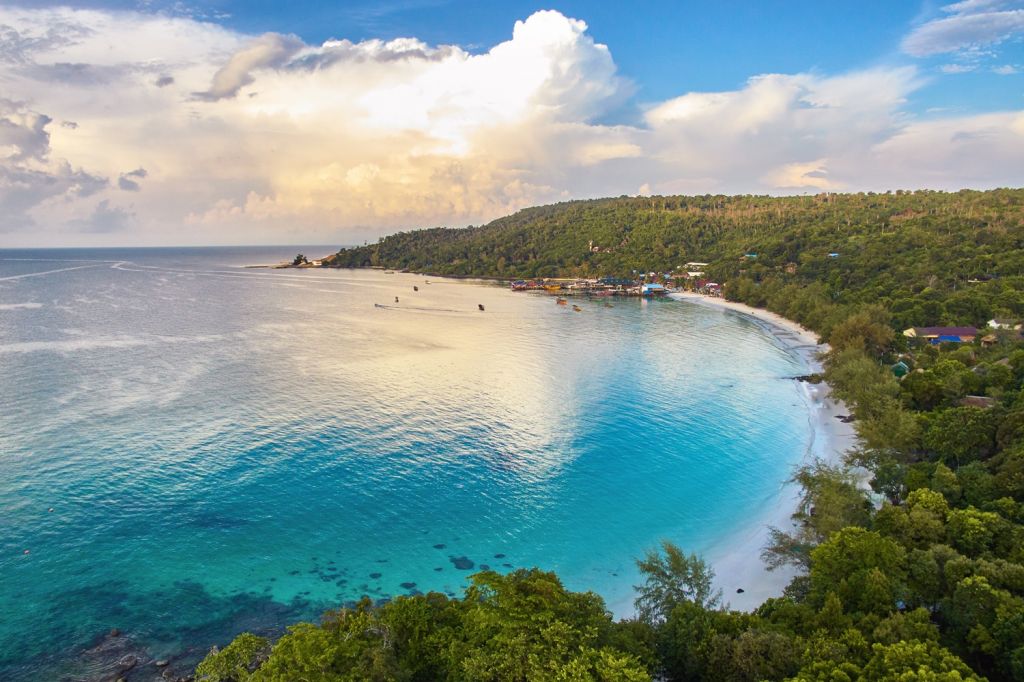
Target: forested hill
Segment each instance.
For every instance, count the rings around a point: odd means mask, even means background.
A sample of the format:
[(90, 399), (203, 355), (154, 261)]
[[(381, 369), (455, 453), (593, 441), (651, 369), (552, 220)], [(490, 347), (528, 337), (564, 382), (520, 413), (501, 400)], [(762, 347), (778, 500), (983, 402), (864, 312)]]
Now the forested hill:
[(691, 261), (709, 262), (708, 276), (733, 285), (732, 297), (740, 298), (741, 279), (803, 285), (814, 283), (828, 300), (837, 303), (885, 302), (899, 324), (981, 323), (996, 312), (1023, 314), (1016, 296), (1000, 297), (1004, 288), (1022, 289), (1017, 282), (977, 287), (975, 280), (1019, 278), (1024, 272), (1024, 189), (1000, 189), (991, 191), (862, 193), (788, 197), (747, 196), (645, 197), (576, 201), (526, 209), (483, 226), (461, 229), (439, 228), (397, 233), (375, 244), (340, 251), (330, 264), (345, 267), (379, 266), (438, 274), (510, 277), (630, 275), (633, 270), (669, 272)]

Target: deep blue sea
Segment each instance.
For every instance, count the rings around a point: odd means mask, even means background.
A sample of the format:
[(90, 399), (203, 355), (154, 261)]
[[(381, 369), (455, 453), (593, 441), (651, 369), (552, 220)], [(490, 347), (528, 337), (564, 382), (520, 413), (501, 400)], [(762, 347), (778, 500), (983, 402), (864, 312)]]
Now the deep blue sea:
[[(0, 251), (0, 680), (87, 679), (109, 672), (104, 634), (117, 627), (130, 645), (185, 666), (244, 629), (268, 632), (364, 594), (377, 598), (435, 589), (459, 595), (474, 570), (537, 566), (557, 571), (571, 589), (594, 589), (619, 614), (629, 613), (637, 557), (665, 537), (692, 551), (708, 552), (778, 503), (780, 487), (813, 438), (806, 401), (794, 376), (808, 368), (744, 316), (675, 301), (584, 300), (578, 313), (543, 295), (511, 292), (497, 285), (370, 271), (244, 269), (243, 265), (277, 262), (295, 255), (297, 247)], [(329, 247), (306, 247), (308, 256), (327, 254)]]

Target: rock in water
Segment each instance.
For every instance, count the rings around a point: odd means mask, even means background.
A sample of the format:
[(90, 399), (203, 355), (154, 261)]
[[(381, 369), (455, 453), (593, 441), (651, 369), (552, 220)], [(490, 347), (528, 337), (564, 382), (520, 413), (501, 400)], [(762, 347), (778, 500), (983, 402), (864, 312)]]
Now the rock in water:
[(464, 556), (460, 557), (450, 557), (450, 561), (457, 569), (464, 570), (469, 570), (475, 567), (475, 562)]

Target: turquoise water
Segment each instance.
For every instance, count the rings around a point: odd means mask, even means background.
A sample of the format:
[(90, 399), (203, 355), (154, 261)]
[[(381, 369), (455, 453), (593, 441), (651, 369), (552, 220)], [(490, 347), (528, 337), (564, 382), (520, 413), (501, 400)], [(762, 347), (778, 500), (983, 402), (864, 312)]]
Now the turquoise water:
[(571, 588), (596, 590), (618, 614), (628, 612), (636, 576), (632, 560), (663, 537), (704, 552), (764, 513), (812, 438), (807, 406), (794, 376), (808, 370), (767, 333), (741, 316), (673, 301), (584, 302), (578, 314), (542, 295), (512, 293), (498, 286), (369, 271), (242, 270), (242, 264), (273, 262), (295, 254), (288, 249), (245, 249), (0, 252), (0, 679), (44, 679), (82, 667), (81, 651), (116, 626), (154, 656), (175, 656), (186, 663), (245, 629), (269, 631), (365, 593), (376, 598), (434, 589), (459, 594), (474, 570), (537, 566), (557, 571)]

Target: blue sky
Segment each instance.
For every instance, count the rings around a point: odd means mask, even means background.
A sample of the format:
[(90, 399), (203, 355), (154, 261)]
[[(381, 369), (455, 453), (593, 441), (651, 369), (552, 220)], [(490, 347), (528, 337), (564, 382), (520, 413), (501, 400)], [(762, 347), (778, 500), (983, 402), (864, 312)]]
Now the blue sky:
[(797, 193), (925, 188), (948, 190), (1024, 185), (1024, 0), (671, 2), (626, 3), (409, 0), (304, 3), (263, 0), (40, 0), (0, 5), (0, 245), (353, 242), (398, 229), (480, 223), (529, 205), (579, 198), (628, 194)]
[(916, 26), (944, 16), (941, 2), (862, 0), (778, 0), (699, 2), (653, 0), (636, 6), (631, 3), (570, 1), (559, 2), (415, 0), (282, 2), (278, 0), (222, 0), (183, 2), (175, 0), (115, 0), (77, 3), (82, 6), (188, 14), (253, 34), (271, 31), (296, 34), (311, 44), (342, 37), (355, 41), (377, 38), (415, 37), (432, 44), (457, 44), (471, 51), (483, 50), (508, 38), (514, 22), (546, 8), (586, 21), (595, 40), (610, 46), (621, 73), (637, 85), (636, 102), (659, 101), (689, 90), (719, 90), (736, 88), (754, 74), (810, 71), (833, 73), (879, 65), (918, 64), (931, 79), (911, 97), (910, 109), (922, 114), (934, 109), (971, 112), (1024, 106), (1024, 76), (1009, 78), (993, 72), (993, 68), (1013, 64), (1024, 74), (1024, 42), (1019, 34), (976, 60), (977, 68), (965, 73), (944, 73), (941, 69), (961, 62), (949, 54), (920, 58), (902, 52), (901, 41)]

